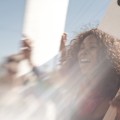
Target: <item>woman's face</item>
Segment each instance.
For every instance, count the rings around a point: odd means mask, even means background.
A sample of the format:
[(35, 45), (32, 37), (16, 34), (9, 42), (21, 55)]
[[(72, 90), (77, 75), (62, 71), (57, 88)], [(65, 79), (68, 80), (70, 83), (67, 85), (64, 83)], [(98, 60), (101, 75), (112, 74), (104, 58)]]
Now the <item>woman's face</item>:
[(89, 36), (85, 38), (80, 47), (79, 53), (78, 54), (78, 58), (80, 69), (82, 74), (86, 74), (90, 72), (92, 71), (90, 70), (93, 70), (98, 62), (98, 56), (100, 55), (98, 55), (100, 48), (99, 50), (99, 46), (96, 38), (94, 35), (89, 35)]

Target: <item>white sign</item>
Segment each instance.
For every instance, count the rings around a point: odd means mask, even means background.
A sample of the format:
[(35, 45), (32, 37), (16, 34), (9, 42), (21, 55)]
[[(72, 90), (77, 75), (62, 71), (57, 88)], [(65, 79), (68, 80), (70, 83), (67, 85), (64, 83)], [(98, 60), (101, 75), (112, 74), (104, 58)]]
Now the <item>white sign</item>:
[(25, 34), (30, 38), (33, 40), (34, 45), (33, 56), (33, 60), (36, 65), (41, 65), (48, 61), (55, 56), (59, 51), (59, 49), (61, 37), (62, 33), (63, 35), (66, 18), (66, 16), (69, 0), (27, 0), (27, 5), (25, 14), (25, 18), (23, 32)]

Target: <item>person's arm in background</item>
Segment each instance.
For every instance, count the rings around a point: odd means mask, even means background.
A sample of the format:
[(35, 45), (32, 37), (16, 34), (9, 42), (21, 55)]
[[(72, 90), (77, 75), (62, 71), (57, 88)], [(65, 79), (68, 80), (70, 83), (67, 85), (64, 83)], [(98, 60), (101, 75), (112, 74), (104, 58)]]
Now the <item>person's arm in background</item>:
[(25, 38), (22, 42), (22, 53), (24, 54), (25, 58), (26, 59), (27, 59), (29, 64), (32, 68), (32, 70), (37, 77), (39, 78), (41, 75), (42, 74), (37, 65), (36, 67), (32, 60), (32, 50), (33, 52), (32, 42), (29, 38), (25, 37)]

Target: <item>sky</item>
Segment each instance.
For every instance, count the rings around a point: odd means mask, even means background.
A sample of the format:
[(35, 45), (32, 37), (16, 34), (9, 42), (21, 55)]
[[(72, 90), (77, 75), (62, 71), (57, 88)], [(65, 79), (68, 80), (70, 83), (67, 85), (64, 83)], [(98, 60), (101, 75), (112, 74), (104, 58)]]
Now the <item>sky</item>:
[(0, 60), (1, 62), (2, 58), (10, 54), (16, 53), (17, 52), (19, 48), (22, 31), (23, 22), (25, 7), (25, 0), (0, 0)]
[[(1, 62), (2, 58), (8, 55), (15, 53), (19, 50), (21, 36), (22, 34), (22, 29), (24, 21), (25, 6), (26, 0), (0, 0), (0, 39), (1, 37), (0, 44), (0, 60)], [(69, 36), (67, 37), (70, 39), (82, 30), (83, 30), (87, 27), (95, 26), (96, 24), (100, 23), (100, 22), (103, 17), (105, 13), (105, 11), (111, 0), (70, 0), (68, 10), (66, 21), (65, 30), (65, 32), (67, 32)]]
[(105, 14), (105, 12), (108, 6), (111, 1), (112, 0), (70, 0), (69, 4), (67, 17), (66, 21), (65, 32), (67, 32), (69, 36), (68, 36), (69, 38), (67, 39), (71, 39), (75, 36), (80, 32), (85, 30), (86, 29), (90, 29), (90, 28), (95, 26), (96, 27), (97, 23), (98, 25), (104, 16)]

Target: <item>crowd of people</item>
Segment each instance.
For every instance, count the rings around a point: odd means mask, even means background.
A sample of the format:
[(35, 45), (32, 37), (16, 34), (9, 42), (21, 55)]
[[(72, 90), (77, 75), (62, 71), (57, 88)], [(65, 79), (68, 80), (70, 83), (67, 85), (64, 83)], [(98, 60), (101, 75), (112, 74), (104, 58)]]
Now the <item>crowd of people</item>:
[[(54, 111), (50, 113), (55, 117), (47, 118), (42, 118), (42, 120), (102, 120), (104, 117), (110, 105), (110, 101), (113, 100), (112, 105), (116, 107), (119, 104), (120, 100), (113, 99), (119, 89), (120, 85), (120, 45), (120, 41), (117, 39), (98, 29), (92, 29), (81, 33), (72, 41), (71, 41), (69, 49), (66, 49), (65, 43), (67, 39), (67, 35), (64, 33), (61, 40), (61, 48), (60, 46), (61, 54), (61, 64), (60, 68), (55, 71), (54, 70), (54, 74), (49, 74), (49, 79), (48, 81), (50, 86), (46, 83), (32, 87), (32, 89), (27, 90), (27, 95), (28, 93), (39, 96), (34, 99), (38, 99), (37, 104), (38, 107), (35, 110), (35, 114), (32, 110), (32, 116), (38, 115), (42, 114), (40, 110), (44, 108), (39, 107), (39, 100), (43, 99), (41, 96), (45, 96), (47, 92), (39, 93), (41, 88), (45, 85), (46, 89), (48, 89), (47, 96), (50, 96), (49, 103), (53, 105), (52, 107), (49, 107)], [(17, 79), (18, 67), (19, 63), (23, 60), (26, 59), (31, 67), (33, 72), (37, 76), (37, 80), (41, 81), (40, 72), (37, 67), (33, 63), (31, 58), (32, 54), (32, 41), (27, 38), (22, 41), (21, 51), (17, 54), (7, 57), (4, 67), (7, 71), (7, 78), (0, 81), (1, 86), (6, 85), (10, 87), (8, 91), (15, 86), (19, 86), (24, 84), (26, 80), (23, 76), (18, 78)], [(117, 117), (120, 112), (119, 107), (117, 107)], [(37, 118), (31, 117), (31, 119), (34, 118), (35, 120), (40, 119), (40, 115)], [(29, 113), (29, 120), (31, 115)], [(116, 116), (116, 120), (118, 120), (117, 118)]]

